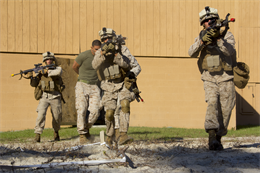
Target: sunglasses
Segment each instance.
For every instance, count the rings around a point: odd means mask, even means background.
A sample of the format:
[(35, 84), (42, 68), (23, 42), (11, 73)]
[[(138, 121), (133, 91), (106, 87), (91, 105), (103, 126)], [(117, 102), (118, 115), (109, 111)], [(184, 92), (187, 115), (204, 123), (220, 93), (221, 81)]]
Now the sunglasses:
[(210, 19), (211, 21), (215, 19), (216, 18), (210, 18), (208, 19), (207, 19), (203, 22), (209, 22)]

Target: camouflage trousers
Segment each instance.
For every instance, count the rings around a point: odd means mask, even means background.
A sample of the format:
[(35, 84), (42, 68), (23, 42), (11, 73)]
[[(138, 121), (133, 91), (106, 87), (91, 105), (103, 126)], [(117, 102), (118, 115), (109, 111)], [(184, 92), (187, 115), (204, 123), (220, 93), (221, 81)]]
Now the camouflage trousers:
[[(100, 96), (100, 90), (98, 86), (96, 85), (92, 85), (81, 82), (77, 82), (76, 86), (75, 87), (75, 96), (76, 98), (75, 103), (77, 114), (77, 130), (79, 134), (84, 134), (88, 133), (88, 131), (97, 120), (99, 116), (99, 112)], [(89, 115), (87, 119), (87, 110), (89, 111)]]
[(206, 81), (204, 81), (205, 99), (208, 105), (207, 108), (205, 120), (205, 129), (207, 133), (209, 129), (210, 130), (213, 129), (217, 131), (216, 135), (223, 136), (227, 134), (227, 130), (230, 119), (231, 113), (235, 105), (235, 87), (232, 79), (228, 81), (224, 81), (224, 82), (217, 83)]
[[(114, 116), (115, 124), (114, 130), (115, 129), (119, 129), (120, 132), (127, 132), (128, 130), (130, 118), (130, 113), (129, 115), (127, 114), (124, 115), (124, 114), (121, 109), (121, 102), (120, 104), (121, 99), (119, 98), (118, 97), (117, 105)], [(132, 97), (134, 97), (134, 93), (132, 92), (131, 91)], [(121, 113), (121, 117), (120, 115)]]
[(36, 120), (36, 124), (34, 133), (41, 134), (42, 134), (45, 124), (46, 117), (46, 113), (49, 106), (51, 107), (52, 118), (52, 125), (55, 132), (58, 132), (60, 128), (60, 124), (62, 120), (62, 109), (61, 98), (60, 96), (52, 99), (51, 99), (44, 97), (43, 96), (40, 100), (36, 111), (38, 112), (38, 116)]
[(117, 91), (112, 92), (106, 91), (104, 91), (104, 94), (102, 98), (102, 103), (104, 106), (105, 111), (108, 110), (114, 110), (115, 112), (113, 121), (110, 121), (105, 118), (106, 125), (107, 127), (106, 132), (107, 136), (111, 136), (114, 134), (114, 130), (115, 128), (119, 128), (119, 131), (122, 132), (127, 132), (129, 127), (130, 113), (131, 112), (126, 113), (122, 111), (121, 106), (121, 104), (120, 104), (122, 100), (127, 100), (130, 102), (132, 102), (135, 98), (134, 94), (124, 87), (124, 84), (121, 89)]

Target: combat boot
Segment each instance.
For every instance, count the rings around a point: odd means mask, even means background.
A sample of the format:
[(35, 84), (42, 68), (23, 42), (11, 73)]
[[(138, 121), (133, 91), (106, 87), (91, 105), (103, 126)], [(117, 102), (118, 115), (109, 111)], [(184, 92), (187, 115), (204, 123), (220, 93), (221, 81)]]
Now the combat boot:
[(223, 136), (216, 135), (216, 139), (220, 144), (221, 142), (221, 137)]
[(112, 137), (111, 136), (107, 136), (106, 141), (107, 146), (108, 145), (111, 150), (113, 146), (112, 141)]
[(128, 136), (126, 132), (120, 132), (120, 138), (118, 144), (121, 145), (128, 144), (132, 142), (133, 142), (133, 138), (129, 136)]
[(219, 149), (220, 150), (224, 149), (223, 148), (223, 144), (222, 146), (221, 140), (222, 136), (216, 135), (216, 139), (219, 143), (220, 144)]
[(218, 142), (216, 138), (216, 134), (215, 130), (210, 130), (208, 131), (209, 135), (209, 141), (208, 146), (209, 144), (209, 150), (219, 150), (223, 149), (223, 146)]
[(54, 132), (54, 141), (60, 141), (59, 133), (58, 132)]
[(88, 143), (89, 143), (89, 139), (88, 141), (86, 134), (80, 134), (80, 144), (82, 145)]
[(34, 142), (40, 142), (40, 134), (36, 133), (35, 136)]
[(114, 134), (114, 138), (115, 142), (118, 142), (120, 135), (119, 129), (115, 129)]
[(85, 134), (87, 139), (89, 139), (90, 141), (91, 136), (89, 132), (89, 130), (88, 128), (87, 130), (88, 132)]

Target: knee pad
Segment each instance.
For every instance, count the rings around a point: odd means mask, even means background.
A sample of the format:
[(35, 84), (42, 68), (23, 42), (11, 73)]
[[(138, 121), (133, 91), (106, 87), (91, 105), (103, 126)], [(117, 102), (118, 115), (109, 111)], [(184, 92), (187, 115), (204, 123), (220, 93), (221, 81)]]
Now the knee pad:
[(121, 108), (124, 113), (130, 113), (130, 102), (127, 100), (121, 100)]
[(109, 121), (113, 121), (114, 119), (114, 112), (116, 111), (109, 109), (111, 110), (107, 110), (105, 116), (105, 118)]

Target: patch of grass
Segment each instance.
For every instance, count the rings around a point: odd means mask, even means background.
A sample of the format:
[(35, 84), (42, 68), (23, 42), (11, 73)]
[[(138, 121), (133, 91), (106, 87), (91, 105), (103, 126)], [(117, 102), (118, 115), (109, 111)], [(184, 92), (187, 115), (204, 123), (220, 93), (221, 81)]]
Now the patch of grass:
[[(34, 131), (33, 129), (26, 129), (28, 130), (16, 131), (0, 132), (0, 143), (17, 142), (29, 142), (33, 140), (35, 136)], [(78, 137), (79, 135), (77, 131), (77, 127), (61, 127), (59, 134), (61, 139), (68, 140), (73, 139)], [(53, 129), (44, 129), (43, 134), (42, 132), (41, 137), (42, 139), (53, 140), (53, 137), (54, 133)], [(98, 136), (99, 136), (99, 132), (102, 130), (106, 131), (106, 128), (101, 128), (97, 127), (99, 128), (91, 128), (90, 131), (91, 135)]]
[(205, 137), (207, 136), (206, 132), (202, 129), (195, 129), (175, 128), (161, 128), (143, 127), (130, 127), (128, 133), (130, 136), (134, 137), (135, 140), (167, 140), (165, 141), (171, 140), (187, 138), (194, 138), (201, 137)]
[[(128, 133), (131, 136), (136, 140), (161, 140), (166, 141), (181, 140), (184, 138), (205, 138), (209, 136), (204, 129), (196, 129), (174, 128), (167, 128), (139, 127), (130, 127)], [(35, 135), (33, 129), (27, 129), (29, 130), (18, 131), (0, 132), (0, 143), (17, 142), (23, 142), (32, 141)], [(235, 130), (229, 130), (226, 136), (229, 137), (237, 137), (256, 136), (260, 136), (260, 126), (240, 126)], [(76, 127), (62, 127), (59, 132), (61, 139), (66, 140), (77, 138), (79, 136)], [(45, 129), (41, 137), (49, 140), (53, 140), (53, 129)], [(94, 127), (90, 129), (91, 135), (95, 136), (99, 136), (100, 130), (107, 130), (103, 127)]]
[(229, 130), (227, 135), (225, 136), (230, 137), (241, 137), (256, 136), (260, 136), (260, 126), (239, 126), (238, 125), (237, 130)]

